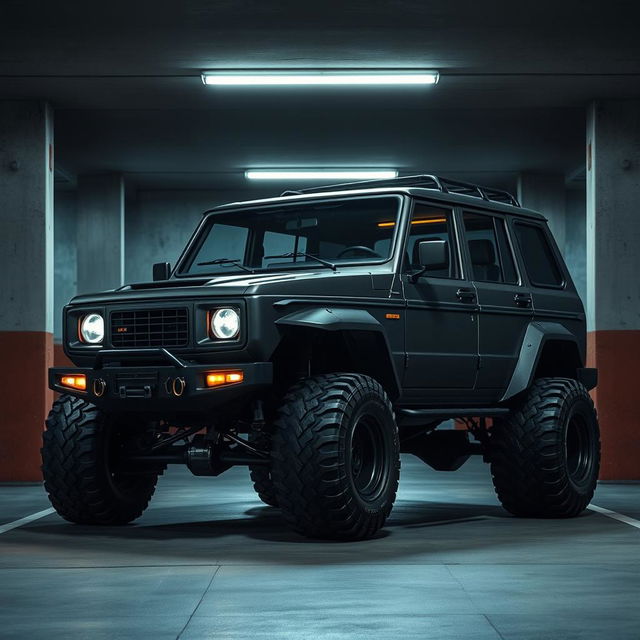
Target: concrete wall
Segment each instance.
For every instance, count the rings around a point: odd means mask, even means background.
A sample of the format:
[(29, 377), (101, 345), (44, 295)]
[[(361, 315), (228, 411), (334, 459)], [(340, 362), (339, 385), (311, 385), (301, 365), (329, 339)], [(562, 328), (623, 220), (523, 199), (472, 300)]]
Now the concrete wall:
[(566, 203), (565, 240), (563, 255), (582, 301), (586, 309), (587, 301), (586, 262), (586, 193), (584, 189), (567, 191)]
[[(142, 191), (127, 200), (125, 216), (125, 282), (149, 281), (151, 277), (151, 266), (154, 262), (169, 261), (174, 264), (187, 241), (201, 218), (202, 212), (216, 205), (243, 198), (243, 194), (223, 191), (183, 191)], [(53, 311), (54, 325), (54, 339), (59, 344), (62, 339), (62, 310), (65, 304), (78, 293), (78, 257), (77, 246), (78, 200), (77, 191), (57, 190), (55, 194), (54, 225), (54, 265), (55, 277)]]
[(200, 220), (203, 212), (217, 205), (237, 200), (246, 199), (247, 195), (240, 192), (197, 190), (161, 190), (157, 191), (139, 191), (134, 199), (127, 201), (127, 208), (125, 216), (125, 282), (151, 281), (152, 264), (156, 262), (169, 261), (173, 266)]
[(124, 284), (124, 195), (124, 180), (122, 174), (112, 173), (97, 175), (80, 175), (78, 181), (77, 206), (78, 210), (77, 225), (78, 292), (84, 294), (116, 288)]
[(77, 227), (77, 196), (75, 191), (56, 191), (54, 201), (54, 341), (59, 344), (62, 340), (62, 309), (77, 292), (77, 243), (76, 239)]

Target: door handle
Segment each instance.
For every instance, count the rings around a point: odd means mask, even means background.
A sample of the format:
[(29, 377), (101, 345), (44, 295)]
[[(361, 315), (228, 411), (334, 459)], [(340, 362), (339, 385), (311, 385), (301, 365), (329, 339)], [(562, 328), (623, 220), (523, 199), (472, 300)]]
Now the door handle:
[(459, 288), (456, 293), (458, 299), (463, 302), (473, 302), (476, 297), (475, 290), (468, 288)]
[(531, 294), (515, 294), (514, 299), (517, 306), (526, 307), (530, 307), (532, 303), (532, 299)]

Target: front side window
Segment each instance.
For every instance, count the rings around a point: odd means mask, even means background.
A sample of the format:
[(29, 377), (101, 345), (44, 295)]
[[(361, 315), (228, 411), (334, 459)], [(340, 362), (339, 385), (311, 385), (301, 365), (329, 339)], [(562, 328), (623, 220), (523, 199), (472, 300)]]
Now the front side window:
[(420, 263), (419, 250), (419, 243), (425, 241), (446, 241), (447, 248), (448, 265), (442, 268), (424, 270), (423, 276), (429, 277), (454, 278), (459, 277), (457, 266), (455, 246), (453, 240), (454, 236), (451, 210), (421, 203), (416, 203), (412, 218), (404, 256), (404, 271), (413, 272), (421, 271), (423, 267)]
[(299, 202), (282, 206), (230, 211), (212, 215), (197, 237), (194, 246), (179, 268), (178, 275), (209, 275), (224, 272), (239, 272), (281, 269), (318, 268), (325, 266), (383, 262), (390, 259), (401, 201), (399, 196), (378, 196), (367, 198), (356, 198), (319, 202)]
[(465, 236), (471, 261), (473, 279), (482, 282), (509, 283), (517, 283), (518, 279), (512, 254), (508, 242), (503, 220), (493, 216), (464, 212), (464, 218)]
[(515, 227), (516, 235), (525, 265), (531, 284), (543, 287), (560, 287), (563, 283), (563, 277), (543, 228), (537, 225), (516, 222)]

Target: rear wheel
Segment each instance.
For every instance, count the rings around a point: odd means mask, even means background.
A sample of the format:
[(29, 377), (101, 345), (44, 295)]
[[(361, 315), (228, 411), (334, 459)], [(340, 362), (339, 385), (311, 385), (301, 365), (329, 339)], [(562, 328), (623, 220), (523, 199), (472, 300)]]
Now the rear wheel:
[(593, 403), (585, 387), (574, 379), (542, 378), (534, 382), (521, 404), (505, 419), (495, 421), (491, 437), (491, 469), (495, 489), (503, 506), (514, 515), (536, 517), (572, 517), (580, 514), (590, 502), (596, 486), (599, 471), (600, 445), (598, 422)]
[(124, 475), (114, 471), (113, 464), (121, 440), (120, 435), (121, 425), (109, 418), (94, 405), (72, 396), (62, 395), (54, 404), (47, 419), (41, 452), (44, 485), (53, 506), (60, 515), (69, 521), (82, 524), (116, 525), (128, 523), (141, 515), (147, 506), (155, 490), (158, 474)]
[(358, 374), (337, 373), (315, 376), (304, 380), (294, 386), (285, 397), (276, 419), (272, 453), (272, 475), (277, 499), (285, 518), (294, 529), (309, 537), (352, 540), (370, 537), (382, 527), (392, 508), (397, 490), (400, 464), (398, 432), (390, 402), (381, 385), (370, 377)]

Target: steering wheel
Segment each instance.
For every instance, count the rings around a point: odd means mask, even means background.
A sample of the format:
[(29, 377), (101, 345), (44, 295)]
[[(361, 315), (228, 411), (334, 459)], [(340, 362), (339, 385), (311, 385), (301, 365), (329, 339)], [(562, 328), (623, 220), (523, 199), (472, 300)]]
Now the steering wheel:
[(366, 246), (359, 245), (355, 245), (346, 248), (338, 254), (337, 258), (342, 258), (346, 254), (350, 252), (355, 252), (361, 255), (370, 256), (378, 258), (383, 258), (379, 254), (372, 249)]

